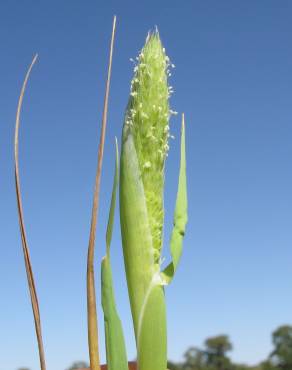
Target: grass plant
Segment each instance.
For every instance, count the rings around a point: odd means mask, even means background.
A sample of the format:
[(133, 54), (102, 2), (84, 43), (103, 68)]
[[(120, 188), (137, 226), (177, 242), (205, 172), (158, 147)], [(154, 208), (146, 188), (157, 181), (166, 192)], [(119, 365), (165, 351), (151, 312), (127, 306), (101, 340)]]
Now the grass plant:
[[(106, 237), (106, 253), (101, 263), (101, 299), (104, 315), (105, 342), (108, 370), (127, 370), (128, 366), (125, 343), (121, 321), (119, 317), (114, 295), (113, 276), (110, 259), (110, 251), (117, 193), (119, 187), (121, 233), (127, 282), (137, 348), (137, 358), (139, 370), (165, 370), (167, 366), (167, 336), (165, 288), (173, 279), (182, 251), (182, 245), (187, 219), (187, 199), (184, 114), (182, 117), (180, 167), (173, 229), (170, 241), (172, 260), (163, 270), (162, 264), (163, 229), (164, 223), (164, 201), (165, 163), (169, 149), (170, 130), (169, 126), (170, 116), (176, 113), (170, 109), (169, 99), (173, 91), (169, 85), (170, 69), (174, 67), (171, 63), (162, 45), (158, 31), (148, 34), (144, 47), (135, 62), (134, 75), (131, 84), (129, 99), (125, 114), (122, 136), (121, 155), (119, 159), (117, 139), (116, 143), (116, 156), (112, 195)], [(101, 176), (106, 130), (116, 17), (114, 17), (112, 31), (107, 79), (105, 93), (92, 211), (87, 260), (87, 305), (89, 357), (91, 370), (100, 370), (95, 283), (94, 259), (95, 241), (98, 212)], [(15, 170), (16, 190), (20, 229), (25, 263), (38, 343), (41, 370), (46, 369), (39, 308), (24, 224), (20, 184), (18, 150), (20, 115), (23, 98), (29, 76), (37, 57), (35, 57), (25, 77), (17, 109), (15, 135)]]

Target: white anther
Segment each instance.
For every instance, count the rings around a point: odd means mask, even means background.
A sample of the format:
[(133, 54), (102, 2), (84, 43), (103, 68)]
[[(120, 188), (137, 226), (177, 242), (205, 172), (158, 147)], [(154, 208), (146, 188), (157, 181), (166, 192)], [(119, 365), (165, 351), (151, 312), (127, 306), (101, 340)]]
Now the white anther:
[(151, 167), (151, 163), (148, 161), (144, 163), (143, 168), (147, 168), (146, 169)]

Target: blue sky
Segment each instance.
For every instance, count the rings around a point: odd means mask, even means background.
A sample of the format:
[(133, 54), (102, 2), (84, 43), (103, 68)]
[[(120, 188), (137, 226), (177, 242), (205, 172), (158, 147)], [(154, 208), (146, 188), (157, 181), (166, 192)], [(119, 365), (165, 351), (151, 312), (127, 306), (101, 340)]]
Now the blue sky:
[[(11, 0), (0, 4), (1, 85), (0, 132), (0, 285), (1, 299), (0, 334), (1, 370), (14, 370), (24, 365), (34, 370), (39, 369), (33, 322), (22, 255), (15, 200), (13, 166), (13, 140), (16, 105), (25, 72), (34, 54), (39, 52), (39, 59), (33, 71), (24, 101), (20, 135), (20, 164), (25, 220), (40, 302), (48, 369), (63, 370), (75, 360), (88, 360), (87, 345), (85, 281), (88, 236), (110, 32), (113, 14), (118, 17), (116, 42), (114, 56), (108, 127), (101, 190), (102, 194), (96, 250), (97, 284), (99, 288), (99, 264), (105, 251), (104, 238), (113, 172), (114, 150), (114, 135), (120, 138), (124, 111), (127, 102), (133, 66), (129, 59), (137, 54), (143, 45), (147, 31), (157, 25), (167, 52), (176, 67), (171, 80), (175, 93), (171, 100), (172, 108), (186, 115), (189, 203), (189, 221), (181, 264), (173, 284), (167, 288), (169, 340), (169, 359), (178, 360), (190, 345), (201, 346), (206, 337), (223, 333), (230, 335), (234, 348), (231, 356), (235, 361), (253, 364), (265, 358), (271, 350), (271, 332), (279, 325), (292, 322), (291, 266), (292, 258), (292, 174), (291, 169), (292, 147), (292, 47), (292, 4), (289, 0), (275, 1), (163, 1), (89, 1), (71, 0), (53, 1)], [(129, 358), (136, 356), (124, 275), (118, 218), (117, 216), (112, 247), (115, 286), (119, 309), (124, 325)], [(168, 259), (167, 244), (171, 227), (177, 182), (180, 118), (176, 116), (170, 125), (177, 140), (172, 141), (166, 172), (166, 194), (165, 247), (164, 254)], [(104, 361), (102, 314), (99, 310), (102, 355)]]

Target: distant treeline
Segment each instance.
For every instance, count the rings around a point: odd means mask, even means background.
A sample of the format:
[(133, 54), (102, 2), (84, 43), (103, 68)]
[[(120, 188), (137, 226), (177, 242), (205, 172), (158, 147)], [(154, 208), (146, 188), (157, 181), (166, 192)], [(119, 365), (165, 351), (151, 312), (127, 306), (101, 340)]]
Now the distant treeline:
[(292, 326), (284, 325), (275, 330), (272, 335), (273, 350), (266, 360), (255, 366), (249, 366), (242, 364), (233, 363), (227, 354), (232, 350), (232, 343), (227, 335), (221, 335), (205, 339), (204, 348), (192, 347), (188, 349), (184, 355), (184, 361), (180, 363), (169, 362), (168, 365), (169, 370), (292, 370)]
[[(284, 325), (276, 329), (272, 334), (273, 350), (266, 360), (255, 366), (249, 366), (242, 364), (233, 363), (227, 354), (231, 351), (233, 347), (228, 335), (220, 335), (205, 339), (204, 348), (192, 347), (187, 350), (184, 355), (184, 361), (180, 363), (176, 363), (171, 361), (168, 362), (168, 369), (171, 370), (292, 370), (292, 326)], [(75, 362), (66, 370), (74, 370), (87, 368), (88, 364), (84, 362)], [(20, 370), (30, 370), (26, 368), (19, 369)]]

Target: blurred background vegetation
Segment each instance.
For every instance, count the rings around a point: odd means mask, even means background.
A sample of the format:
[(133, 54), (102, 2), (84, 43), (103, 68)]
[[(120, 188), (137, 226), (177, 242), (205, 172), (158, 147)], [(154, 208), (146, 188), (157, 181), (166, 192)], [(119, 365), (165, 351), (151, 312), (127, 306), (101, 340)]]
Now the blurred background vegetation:
[[(273, 349), (266, 360), (255, 366), (250, 366), (243, 364), (239, 364), (235, 363), (230, 359), (229, 354), (233, 348), (232, 343), (228, 335), (220, 335), (208, 338), (205, 340), (203, 348), (195, 347), (191, 347), (183, 354), (183, 361), (178, 363), (170, 361), (168, 363), (168, 369), (171, 370), (292, 370), (292, 326), (288, 325), (284, 325), (277, 328), (272, 334)], [(66, 370), (86, 369), (88, 365), (86, 362), (81, 361), (75, 362)], [(23, 367), (17, 370), (31, 370), (27, 368)]]
[(204, 348), (192, 347), (185, 352), (183, 362), (179, 363), (169, 362), (168, 366), (169, 370), (292, 370), (292, 326), (284, 325), (276, 329), (272, 334), (273, 350), (266, 360), (255, 366), (249, 366), (242, 364), (233, 363), (228, 355), (232, 349), (232, 343), (227, 335), (220, 335), (206, 339), (204, 343)]

